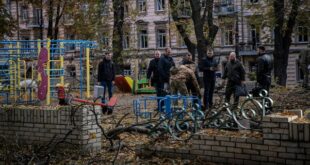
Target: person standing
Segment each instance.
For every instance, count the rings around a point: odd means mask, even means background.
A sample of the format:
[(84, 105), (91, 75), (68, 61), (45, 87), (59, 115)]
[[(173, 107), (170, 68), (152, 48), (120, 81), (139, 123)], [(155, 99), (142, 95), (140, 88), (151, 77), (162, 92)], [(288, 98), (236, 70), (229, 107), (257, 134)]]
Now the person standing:
[(112, 97), (113, 93), (112, 93), (114, 81), (115, 79), (115, 65), (113, 61), (112, 60), (112, 53), (108, 53), (110, 52), (106, 53), (103, 59), (99, 64), (98, 69), (98, 84), (104, 87), (104, 91), (102, 101), (102, 103), (105, 103), (105, 97), (106, 89), (108, 89), (108, 93), (109, 99)]
[(220, 61), (216, 61), (214, 57), (214, 53), (212, 49), (210, 47), (207, 51), (207, 56), (202, 62), (201, 68), (200, 69), (203, 73), (204, 90), (204, 94), (203, 98), (204, 108), (207, 109), (211, 108), (213, 104), (213, 94), (215, 85), (216, 77), (216, 71), (218, 71), (218, 62)]
[(239, 60), (237, 60), (235, 52), (231, 52), (229, 56), (229, 60), (226, 65), (224, 70), (224, 74), (222, 78), (224, 79), (223, 84), (226, 84), (225, 97), (225, 102), (230, 103), (230, 98), (233, 93), (234, 95), (234, 99), (233, 108), (237, 108), (239, 100), (239, 96), (235, 96), (236, 88), (239, 84), (240, 85), (244, 84), (245, 78), (245, 70), (243, 66)]
[(160, 92), (159, 87), (160, 84), (159, 80), (158, 65), (161, 54), (159, 51), (155, 51), (154, 58), (150, 61), (147, 71), (147, 78), (150, 82), (151, 86), (154, 86), (156, 91), (156, 95), (159, 96)]
[(265, 47), (263, 46), (259, 46), (257, 52), (258, 50), (258, 56), (259, 56), (256, 60), (257, 65), (256, 74), (257, 82), (261, 88), (267, 90), (268, 94), (269, 92), (269, 91), (271, 83), (271, 72), (273, 68), (273, 57), (265, 52)]
[(165, 53), (162, 57), (161, 55), (158, 65), (159, 79), (160, 83), (159, 88), (160, 92), (160, 96), (164, 96), (166, 95), (168, 90), (169, 90), (169, 86), (170, 72), (170, 68), (175, 65), (173, 58), (171, 56), (171, 48), (169, 47), (165, 49)]

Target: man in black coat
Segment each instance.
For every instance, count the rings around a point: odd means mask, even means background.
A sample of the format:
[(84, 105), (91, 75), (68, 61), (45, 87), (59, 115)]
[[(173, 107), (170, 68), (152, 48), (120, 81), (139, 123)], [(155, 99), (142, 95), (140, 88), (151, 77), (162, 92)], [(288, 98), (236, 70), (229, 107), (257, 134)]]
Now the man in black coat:
[(159, 96), (159, 91), (160, 93), (159, 86), (160, 84), (159, 80), (158, 65), (161, 54), (159, 51), (155, 51), (154, 57), (155, 58), (151, 60), (148, 67), (147, 72), (147, 78), (150, 82), (151, 85), (155, 87), (157, 96)]
[(99, 63), (98, 70), (98, 84), (99, 84), (104, 87), (104, 91), (102, 101), (102, 103), (105, 103), (105, 97), (106, 89), (108, 89), (109, 100), (112, 97), (113, 93), (112, 93), (115, 76), (115, 65), (113, 61), (112, 60), (112, 53), (106, 53), (104, 59)]
[(166, 93), (169, 89), (170, 70), (171, 67), (176, 65), (175, 64), (173, 58), (171, 56), (171, 48), (167, 47), (169, 48), (166, 48), (165, 53), (162, 57), (161, 55), (158, 65), (159, 78), (160, 84), (159, 88), (160, 92), (160, 96), (164, 96), (168, 93)]
[(269, 94), (269, 90), (271, 83), (271, 72), (273, 68), (273, 57), (270, 55), (265, 53), (265, 47), (263, 46), (259, 46), (258, 51), (258, 55), (260, 56), (256, 59), (257, 65), (256, 74), (257, 82), (261, 88), (262, 88), (268, 91)]
[(219, 61), (217, 61), (214, 57), (214, 53), (212, 49), (210, 47), (207, 52), (207, 57), (202, 61), (202, 65), (200, 66), (200, 70), (203, 71), (204, 92), (204, 95), (203, 100), (205, 109), (208, 109), (212, 107), (213, 103), (213, 94), (215, 85), (216, 77), (215, 73), (218, 71), (218, 65)]
[(242, 64), (239, 60), (237, 60), (235, 52), (231, 52), (229, 56), (229, 60), (226, 65), (224, 71), (223, 77), (222, 78), (226, 81), (223, 81), (224, 85), (226, 82), (225, 100), (225, 102), (230, 103), (230, 98), (233, 93), (234, 95), (234, 101), (233, 108), (236, 108), (238, 105), (239, 100), (239, 96), (236, 96), (235, 94), (236, 88), (239, 84), (240, 85), (244, 84), (245, 78), (245, 70)]

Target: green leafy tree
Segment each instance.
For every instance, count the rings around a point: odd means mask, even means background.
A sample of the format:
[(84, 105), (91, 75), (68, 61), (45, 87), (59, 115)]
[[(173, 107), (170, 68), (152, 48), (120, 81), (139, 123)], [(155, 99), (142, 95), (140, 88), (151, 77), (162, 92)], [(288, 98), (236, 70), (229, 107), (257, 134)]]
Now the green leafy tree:
[(4, 39), (4, 36), (12, 36), (12, 32), (14, 31), (16, 27), (16, 23), (12, 16), (11, 16), (9, 12), (6, 8), (2, 1), (0, 1), (0, 32), (0, 40)]
[[(309, 9), (310, 1), (294, 0), (265, 0), (260, 3), (249, 5), (249, 8), (255, 9), (259, 8), (263, 10), (256, 10), (256, 14), (261, 17), (253, 16), (250, 20), (256, 24), (260, 24), (262, 28), (269, 28), (274, 31), (274, 40), (273, 38), (274, 46), (274, 53), (273, 51), (274, 59), (274, 74), (276, 83), (282, 86), (286, 86), (288, 61), (289, 51), (292, 41), (292, 35), (294, 31), (295, 26), (297, 22), (301, 23), (301, 21), (304, 25), (309, 27), (309, 20), (310, 14)], [(271, 36), (268, 37), (271, 38)]]

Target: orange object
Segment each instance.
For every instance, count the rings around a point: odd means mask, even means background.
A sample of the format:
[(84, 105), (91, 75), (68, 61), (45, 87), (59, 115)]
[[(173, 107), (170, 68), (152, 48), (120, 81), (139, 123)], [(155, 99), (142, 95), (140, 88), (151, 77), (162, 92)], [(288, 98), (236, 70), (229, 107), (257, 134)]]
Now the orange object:
[(58, 86), (57, 89), (58, 99), (65, 99), (65, 88), (62, 86)]
[(99, 105), (103, 107), (112, 107), (116, 105), (117, 101), (117, 97), (112, 97), (107, 104), (94, 102), (87, 100), (85, 100), (77, 98), (72, 98), (72, 101), (83, 103), (95, 105)]

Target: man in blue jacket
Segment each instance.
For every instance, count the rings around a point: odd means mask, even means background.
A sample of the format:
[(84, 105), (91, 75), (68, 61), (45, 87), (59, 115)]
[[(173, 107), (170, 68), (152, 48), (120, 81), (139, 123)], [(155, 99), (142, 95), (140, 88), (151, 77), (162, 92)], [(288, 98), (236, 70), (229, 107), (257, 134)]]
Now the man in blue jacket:
[(164, 96), (166, 95), (168, 90), (169, 90), (169, 86), (170, 72), (170, 68), (175, 65), (173, 58), (171, 56), (171, 48), (167, 47), (169, 48), (166, 48), (165, 53), (160, 59), (158, 64), (159, 80), (160, 84), (159, 88), (160, 92), (160, 96)]

